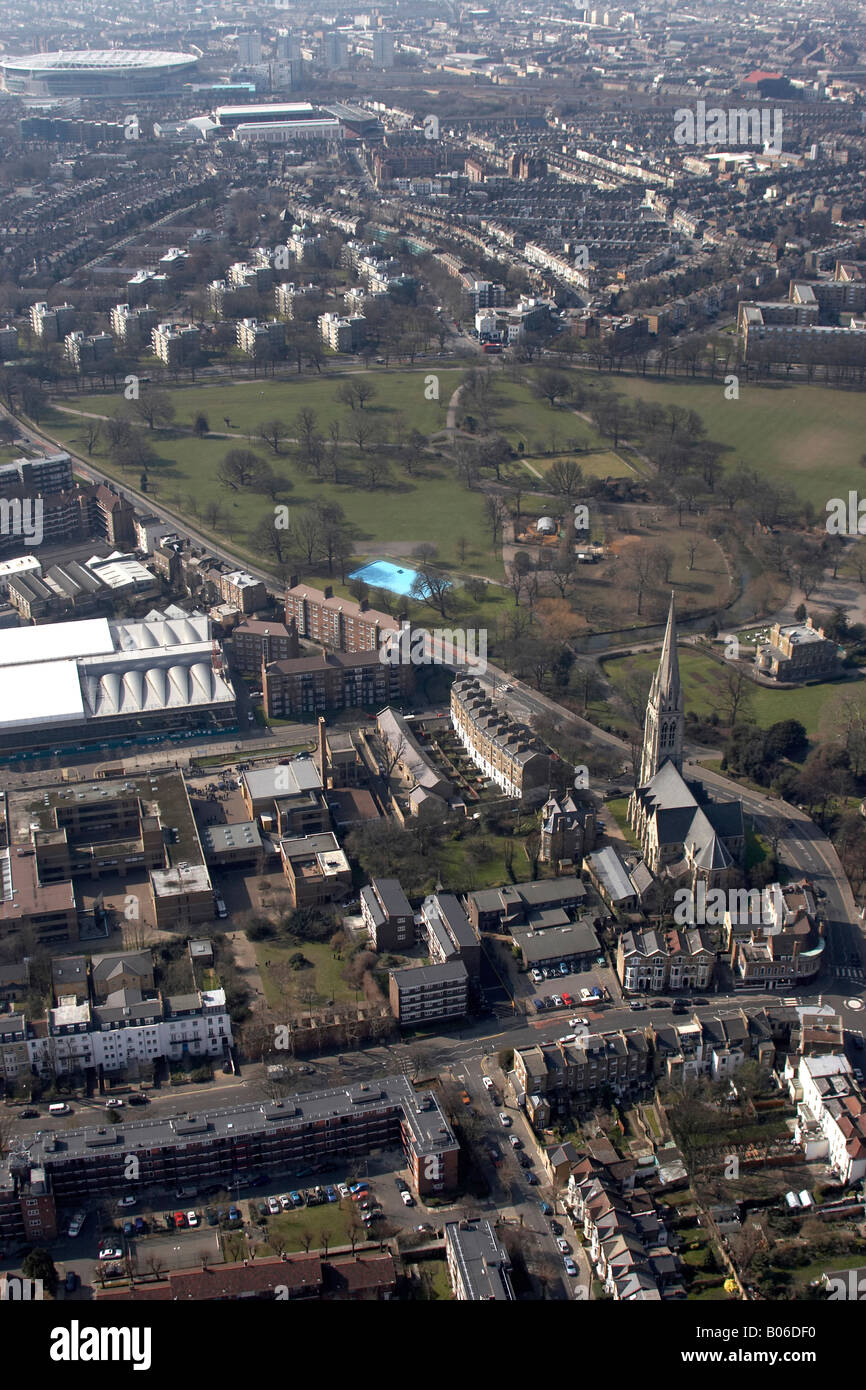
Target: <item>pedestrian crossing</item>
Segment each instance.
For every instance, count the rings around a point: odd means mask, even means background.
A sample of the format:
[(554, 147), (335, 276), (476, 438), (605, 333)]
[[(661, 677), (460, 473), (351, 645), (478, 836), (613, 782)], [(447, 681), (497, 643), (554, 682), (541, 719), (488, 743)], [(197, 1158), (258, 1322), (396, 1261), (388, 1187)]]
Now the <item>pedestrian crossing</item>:
[(864, 972), (863, 967), (851, 966), (841, 967), (836, 969), (835, 973), (838, 978), (841, 978), (863, 982), (864, 978)]

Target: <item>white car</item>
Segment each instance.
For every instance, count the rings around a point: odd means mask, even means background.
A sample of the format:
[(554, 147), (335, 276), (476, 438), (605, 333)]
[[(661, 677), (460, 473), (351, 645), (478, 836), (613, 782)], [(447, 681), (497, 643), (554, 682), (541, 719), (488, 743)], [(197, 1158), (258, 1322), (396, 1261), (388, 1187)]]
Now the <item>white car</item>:
[(119, 1199), (117, 1205), (119, 1209), (129, 1208), (135, 1206), (137, 1200), (132, 1194)]
[(554, 1008), (559, 1008), (563, 1006), (563, 1001), (560, 995), (552, 995), (552, 1001)]
[(187, 1221), (190, 1228), (198, 1227), (199, 1219), (197, 1213), (193, 1210), (187, 1211)]
[(511, 1118), (505, 1112), (500, 1112), (498, 1118), (501, 1126), (507, 1128), (511, 1126)]
[(485, 1089), (489, 1091), (493, 1089), (494, 1084), (492, 1078), (484, 1074), (481, 1079), (483, 1085)]
[(272, 1215), (278, 1215), (281, 1210), (280, 1204), (276, 1197), (271, 1196), (267, 1200), (268, 1211)]
[(288, 1211), (292, 1209), (292, 1203), (287, 1194), (281, 1194), (278, 1199), (280, 1206), (283, 1211)]
[(578, 1269), (573, 1259), (569, 1256), (565, 1256), (563, 1261), (566, 1272), (570, 1277), (578, 1277)]
[(588, 1026), (588, 1018), (578, 1016), (568, 1020), (569, 1026), (573, 1028), (585, 1026)]
[(538, 984), (543, 982), (544, 976), (541, 970), (537, 969), (533, 969), (531, 972), (531, 978), (534, 983)]
[(343, 1183), (339, 1183), (337, 1186), (337, 1191), (340, 1197), (344, 1199), (349, 1197), (350, 1193), (347, 1184)]
[(509, 1137), (509, 1142), (514, 1149), (518, 1149), (522, 1147), (522, 1140), (516, 1135), (512, 1133)]
[(581, 1002), (587, 1003), (591, 1001), (593, 997), (590, 990), (586, 988), (582, 988), (580, 991), (580, 998)]
[(116, 1098), (110, 1098), (105, 1101), (106, 1108), (118, 1108), (123, 1106), (123, 1102), (122, 1099)]
[(78, 1237), (86, 1219), (86, 1214), (83, 1212), (78, 1212), (73, 1215), (68, 1228), (68, 1237), (73, 1238)]
[(99, 1250), (98, 1259), (102, 1261), (119, 1259), (123, 1259), (123, 1251), (122, 1247), (113, 1245), (107, 1245)]
[(571, 1255), (571, 1248), (564, 1238), (558, 1238), (556, 1243), (559, 1250), (563, 1255)]
[(408, 1207), (414, 1206), (414, 1199), (411, 1193), (407, 1190), (401, 1190), (400, 1194), (403, 1204)]

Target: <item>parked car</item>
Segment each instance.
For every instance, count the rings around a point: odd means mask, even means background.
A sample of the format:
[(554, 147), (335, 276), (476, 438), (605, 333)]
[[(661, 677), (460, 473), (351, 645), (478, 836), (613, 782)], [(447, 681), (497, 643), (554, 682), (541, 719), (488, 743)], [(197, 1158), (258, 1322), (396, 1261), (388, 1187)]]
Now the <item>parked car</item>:
[(237, 1223), (242, 1221), (242, 1214), (238, 1207), (234, 1204), (229, 1207), (228, 1217), (229, 1223)]
[(134, 1221), (135, 1235), (143, 1235), (146, 1231), (146, 1222), (141, 1216), (137, 1216)]
[(78, 1237), (86, 1219), (86, 1212), (80, 1211), (74, 1214), (70, 1222), (67, 1233), (68, 1237), (73, 1238)]
[(27, 1107), (19, 1112), (18, 1118), (23, 1119), (29, 1119), (38, 1118), (40, 1114), (39, 1110), (31, 1107)]
[(354, 1195), (362, 1191), (369, 1191), (369, 1183), (366, 1181), (360, 1181), (349, 1185), (349, 1191)]
[(533, 1000), (535, 1009), (540, 1012), (546, 1008), (546, 1003), (545, 999), (536, 996)]
[(205, 1208), (205, 1218), (209, 1227), (216, 1227), (219, 1223), (217, 1215), (214, 1209), (210, 1208)]
[(465, 1089), (460, 1092), (460, 1099), (463, 1104), (468, 1106), (471, 1102), (471, 1097), (469, 1093)]
[(296, 1191), (291, 1191), (289, 1195), (293, 1208), (298, 1208), (304, 1206), (303, 1198), (300, 1192)]
[(531, 1167), (532, 1161), (530, 1157), (525, 1152), (519, 1151), (516, 1154), (517, 1160), (522, 1168), (527, 1168)]
[(563, 1261), (566, 1272), (570, 1277), (578, 1277), (578, 1269), (573, 1259), (569, 1256), (565, 1256)]
[(535, 967), (530, 973), (531, 980), (535, 983), (541, 983), (544, 978), (543, 972)]
[(581, 1016), (576, 1016), (568, 1020), (569, 1026), (573, 1028), (581, 1026), (588, 1026), (588, 1018)]
[(570, 1255), (572, 1253), (571, 1248), (568, 1243), (564, 1238), (558, 1238), (556, 1243), (558, 1248), (562, 1254), (566, 1254)]
[(520, 1149), (523, 1147), (521, 1139), (515, 1134), (511, 1134), (509, 1137), (509, 1142), (514, 1149)]
[(539, 1207), (543, 1215), (550, 1217), (553, 1213), (553, 1209), (549, 1203), (545, 1200), (541, 1199), (539, 1202)]
[(177, 1211), (179, 1212), (174, 1213), (174, 1224), (177, 1229), (186, 1227), (186, 1218), (183, 1212)]
[(110, 1260), (123, 1260), (123, 1247), (119, 1244), (110, 1243), (101, 1247), (99, 1251), (98, 1258), (101, 1263)]
[(401, 1193), (401, 1198), (405, 1206), (409, 1207), (414, 1206), (414, 1199), (412, 1195), (409, 1191), (403, 1190)]
[(580, 1001), (584, 1003), (592, 1002), (592, 991), (585, 987), (580, 989)]
[(279, 1201), (276, 1197), (272, 1196), (268, 1198), (267, 1203), (268, 1210), (271, 1215), (278, 1215), (281, 1210), (281, 1205)]
[(123, 1106), (123, 1099), (111, 1097), (105, 1101), (106, 1108), (119, 1108)]
[(199, 1218), (195, 1210), (189, 1210), (186, 1215), (189, 1228), (196, 1228), (199, 1224)]
[(555, 1220), (551, 1220), (549, 1224), (551, 1232), (556, 1236), (561, 1235), (563, 1229), (561, 1224)]
[(337, 1190), (342, 1200), (350, 1195), (348, 1186), (344, 1183), (337, 1183)]
[(485, 1089), (489, 1091), (493, 1089), (494, 1084), (492, 1078), (484, 1074), (481, 1079)]
[(406, 1182), (399, 1176), (395, 1178), (395, 1184), (399, 1191), (409, 1191), (408, 1186)]
[(629, 1009), (632, 1011), (644, 1011), (646, 1008), (646, 1004), (642, 1001), (634, 1000), (629, 1003)]
[(118, 1200), (117, 1205), (119, 1209), (124, 1209), (134, 1207), (137, 1201), (136, 1197), (130, 1194)]
[(696, 997), (693, 1001), (694, 1004), (700, 1006), (706, 1006), (709, 1004), (709, 1000), (704, 997)]
[(558, 967), (558, 969), (561, 976), (567, 976), (570, 972), (568, 965), (564, 961), (560, 961)]
[(79, 1282), (78, 1274), (74, 1270), (70, 1270), (66, 1273), (64, 1285), (66, 1293), (72, 1293), (77, 1289)]
[(133, 1235), (134, 1231), (133, 1223), (128, 1220), (123, 1223), (123, 1227), (122, 1229), (124, 1237), (130, 1237)]
[(553, 1007), (558, 1008), (563, 1007), (563, 1000), (561, 996), (557, 995), (552, 995), (552, 1001)]
[(500, 1125), (506, 1128), (510, 1127), (512, 1122), (510, 1116), (503, 1112), (500, 1112), (498, 1117)]
[(292, 1203), (288, 1194), (281, 1194), (278, 1198), (280, 1206), (283, 1211), (287, 1211), (291, 1209)]
[(563, 993), (562, 998), (563, 1005), (570, 1008), (574, 1006), (574, 1000), (571, 995), (567, 993)]
[(147, 1095), (142, 1093), (134, 1093), (127, 1098), (130, 1105), (139, 1106), (149, 1104), (149, 1099)]

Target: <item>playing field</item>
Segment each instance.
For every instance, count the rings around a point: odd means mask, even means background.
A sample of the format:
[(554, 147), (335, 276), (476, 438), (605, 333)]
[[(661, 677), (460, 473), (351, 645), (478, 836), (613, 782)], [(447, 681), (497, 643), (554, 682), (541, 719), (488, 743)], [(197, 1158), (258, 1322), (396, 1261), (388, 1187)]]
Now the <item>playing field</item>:
[[(828, 682), (791, 689), (774, 690), (763, 686), (753, 685), (749, 714), (755, 723), (764, 729), (781, 720), (796, 719), (802, 723), (811, 738), (817, 734), (820, 715), (824, 704), (844, 690), (853, 694), (862, 691), (864, 680), (854, 682)], [(718, 662), (692, 648), (680, 646), (678, 650), (680, 672), (687, 711), (704, 717), (716, 711), (723, 718), (719, 705), (720, 681), (724, 673)], [(615, 687), (622, 685), (630, 674), (637, 672), (652, 674), (658, 663), (658, 653), (642, 652), (626, 657), (611, 658), (601, 663), (605, 675)]]
[[(715, 383), (617, 375), (603, 378), (615, 391), (662, 405), (675, 404), (696, 410), (704, 420), (708, 437), (729, 447), (723, 462), (727, 467), (741, 463), (756, 469), (762, 477), (796, 487), (798, 495), (824, 513), (828, 498), (848, 495), (846, 490), (862, 485), (863, 474), (857, 462), (863, 453), (866, 430), (866, 394), (815, 385), (759, 385), (740, 383), (739, 400), (726, 400), (721, 378)], [(598, 382), (598, 374), (586, 373), (585, 380)]]

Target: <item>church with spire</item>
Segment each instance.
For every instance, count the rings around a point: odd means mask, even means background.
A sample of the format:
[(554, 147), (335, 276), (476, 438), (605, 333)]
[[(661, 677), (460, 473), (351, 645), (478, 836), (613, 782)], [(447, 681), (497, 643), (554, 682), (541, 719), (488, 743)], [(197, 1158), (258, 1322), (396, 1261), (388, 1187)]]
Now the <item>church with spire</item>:
[(745, 842), (742, 802), (713, 802), (700, 783), (683, 777), (685, 708), (678, 663), (675, 601), (672, 595), (660, 659), (647, 700), (639, 777), (628, 804), (628, 821), (640, 843), (646, 865), (656, 875), (664, 875), (694, 888), (700, 879), (709, 887), (726, 887), (740, 882)]

